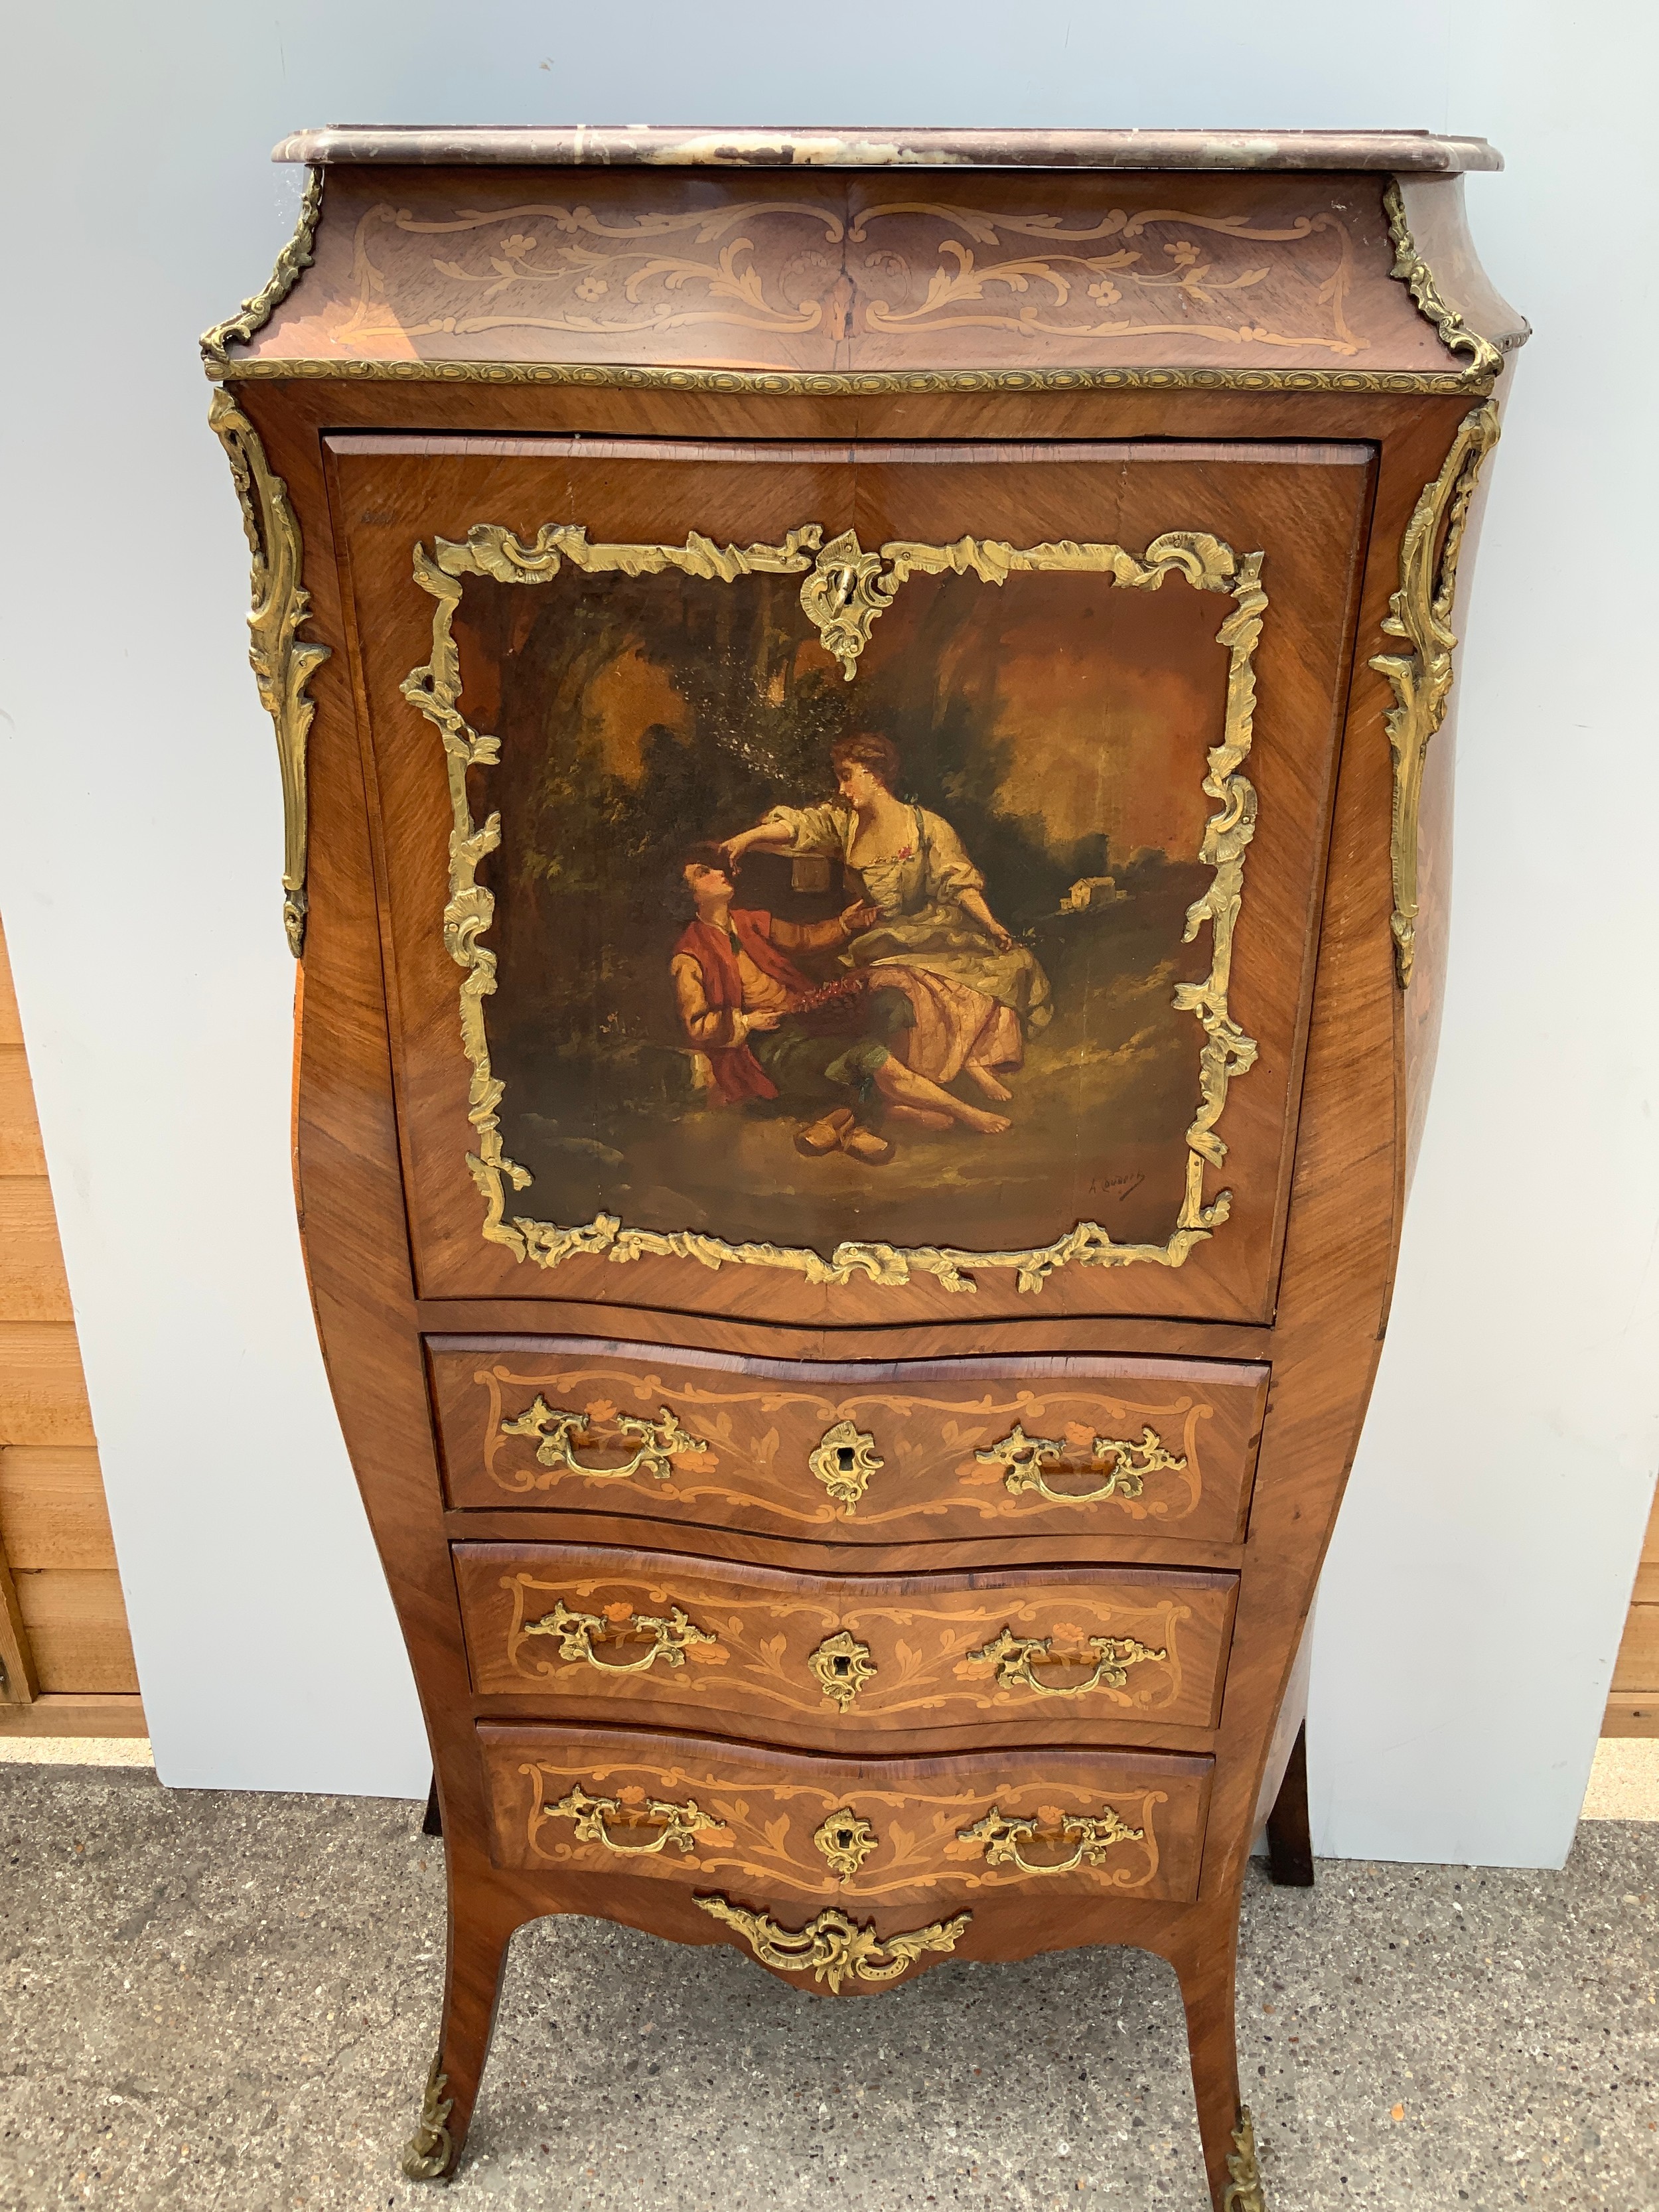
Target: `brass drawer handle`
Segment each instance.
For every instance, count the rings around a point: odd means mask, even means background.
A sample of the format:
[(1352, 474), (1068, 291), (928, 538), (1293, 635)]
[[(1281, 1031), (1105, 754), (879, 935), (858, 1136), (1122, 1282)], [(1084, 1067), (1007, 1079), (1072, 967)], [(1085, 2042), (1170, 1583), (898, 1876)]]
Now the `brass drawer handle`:
[(1087, 1638), (1088, 1650), (1094, 1654), (1095, 1664), (1088, 1678), (1073, 1684), (1050, 1684), (1041, 1680), (1036, 1668), (1045, 1660), (1051, 1665), (1087, 1664), (1087, 1654), (1073, 1656), (1053, 1651), (1053, 1638), (1016, 1638), (1006, 1626), (993, 1642), (966, 1656), (970, 1662), (994, 1662), (998, 1686), (1005, 1688), (1026, 1687), (1042, 1696), (1079, 1696), (1101, 1686), (1124, 1687), (1129, 1668), (1143, 1662), (1168, 1661), (1168, 1649), (1153, 1650), (1132, 1638), (1097, 1636)]
[[(1012, 1863), (1030, 1875), (1069, 1873), (1085, 1861), (1098, 1865), (1114, 1845), (1124, 1842), (1145, 1842), (1145, 1829), (1129, 1827), (1109, 1806), (1099, 1815), (1063, 1814), (1058, 1830), (1043, 1828), (1036, 1820), (1009, 1820), (995, 1804), (980, 1820), (958, 1832), (958, 1841), (981, 1841), (988, 1865)], [(1034, 1840), (1065, 1842), (1077, 1838), (1070, 1856), (1060, 1861), (1030, 1861), (1023, 1856), (1023, 1845)]]
[(536, 1457), (540, 1465), (594, 1480), (625, 1480), (641, 1471), (663, 1482), (673, 1477), (672, 1455), (707, 1453), (709, 1445), (681, 1429), (670, 1408), (665, 1406), (655, 1421), (619, 1413), (605, 1425), (619, 1430), (625, 1439), (637, 1442), (632, 1458), (616, 1467), (597, 1467), (578, 1461), (571, 1447), (571, 1437), (597, 1426), (589, 1413), (550, 1407), (539, 1394), (525, 1413), (499, 1424), (502, 1435), (539, 1438)]
[(969, 1911), (916, 1930), (878, 1939), (872, 1923), (860, 1926), (837, 1908), (829, 1908), (799, 1930), (787, 1930), (763, 1913), (732, 1905), (723, 1895), (695, 1898), (699, 1907), (746, 1936), (757, 1959), (770, 1966), (789, 1972), (809, 1972), (836, 1993), (849, 1976), (863, 1981), (884, 1982), (896, 1978), (925, 1951), (950, 1952), (971, 1920)]
[[(624, 1623), (574, 1611), (559, 1600), (552, 1612), (524, 1626), (523, 1634), (558, 1637), (560, 1658), (587, 1663), (603, 1672), (620, 1674), (647, 1671), (660, 1656), (669, 1667), (683, 1666), (684, 1650), (690, 1645), (717, 1643), (717, 1638), (696, 1626), (677, 1604), (666, 1617), (630, 1613)], [(600, 1660), (593, 1648), (593, 1638), (608, 1637), (615, 1641), (635, 1641), (643, 1633), (650, 1637), (650, 1648), (635, 1662), (616, 1664)]]
[(1027, 1437), (1018, 1422), (1007, 1436), (975, 1455), (979, 1463), (1003, 1466), (1005, 1487), (1012, 1496), (1034, 1489), (1054, 1503), (1089, 1504), (1118, 1497), (1133, 1499), (1143, 1494), (1146, 1475), (1163, 1470), (1182, 1472), (1187, 1468), (1187, 1458), (1170, 1453), (1155, 1430), (1146, 1425), (1139, 1443), (1098, 1435), (1093, 1439), (1090, 1453), (1097, 1462), (1110, 1455), (1113, 1464), (1103, 1484), (1091, 1490), (1073, 1492), (1052, 1488), (1042, 1471), (1044, 1467), (1065, 1462), (1070, 1455), (1068, 1446), (1055, 1439)]
[(850, 1419), (843, 1419), (828, 1429), (807, 1461), (811, 1472), (825, 1486), (831, 1498), (843, 1506), (849, 1519), (866, 1492), (870, 1475), (884, 1468), (884, 1461), (875, 1453), (873, 1434), (860, 1431)]
[[(626, 1814), (618, 1798), (592, 1796), (577, 1784), (560, 1802), (541, 1808), (541, 1821), (567, 1817), (573, 1821), (577, 1842), (597, 1842), (616, 1855), (641, 1856), (660, 1852), (672, 1842), (683, 1854), (694, 1851), (696, 1833), (723, 1825), (701, 1811), (694, 1798), (681, 1804), (670, 1801), (647, 1800), (638, 1814)], [(653, 1840), (641, 1844), (617, 1842), (607, 1830), (607, 1820), (658, 1830)]]

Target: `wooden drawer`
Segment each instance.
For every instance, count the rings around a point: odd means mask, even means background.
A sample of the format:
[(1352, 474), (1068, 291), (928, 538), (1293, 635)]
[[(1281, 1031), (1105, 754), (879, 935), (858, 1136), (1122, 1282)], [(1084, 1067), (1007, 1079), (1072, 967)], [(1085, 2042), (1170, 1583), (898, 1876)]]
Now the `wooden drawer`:
[(605, 1876), (624, 1873), (764, 1904), (795, 1925), (803, 1914), (833, 1903), (936, 1911), (1012, 1887), (1058, 1897), (1114, 1893), (1147, 1901), (1190, 1901), (1196, 1894), (1211, 1778), (1210, 1759), (1134, 1750), (1019, 1749), (908, 1760), (828, 1758), (644, 1732), (483, 1724), (479, 1731), (492, 1817), (491, 1857), (498, 1866)]
[(1134, 1529), (1223, 1542), (1240, 1540), (1267, 1392), (1267, 1367), (1222, 1363), (1046, 1358), (811, 1366), (580, 1340), (432, 1340), (427, 1348), (451, 1503), (459, 1507), (524, 1506), (617, 1513), (680, 1524), (713, 1524), (774, 1534), (896, 1543), (996, 1533), (1079, 1536)]
[(462, 1543), (453, 1550), (475, 1687), (481, 1696), (525, 1698), (571, 1718), (621, 1718), (774, 1740), (845, 1743), (892, 1734), (927, 1737), (996, 1726), (998, 1735), (1093, 1741), (1126, 1722), (1210, 1729), (1216, 1722), (1236, 1597), (1235, 1576), (1141, 1569), (1009, 1571), (828, 1579), (661, 1553), (578, 1547)]

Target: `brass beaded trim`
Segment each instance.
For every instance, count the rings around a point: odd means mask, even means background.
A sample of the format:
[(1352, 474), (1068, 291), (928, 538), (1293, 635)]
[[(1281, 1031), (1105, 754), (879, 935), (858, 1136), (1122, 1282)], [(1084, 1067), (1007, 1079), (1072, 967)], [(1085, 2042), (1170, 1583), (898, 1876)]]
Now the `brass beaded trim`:
[(873, 397), (911, 395), (1080, 393), (1117, 391), (1329, 393), (1338, 395), (1455, 396), (1491, 391), (1492, 378), (1463, 372), (1124, 367), (888, 371), (804, 372), (605, 363), (258, 358), (207, 362), (209, 376), (222, 380), (288, 379), (547, 386), (768, 397)]

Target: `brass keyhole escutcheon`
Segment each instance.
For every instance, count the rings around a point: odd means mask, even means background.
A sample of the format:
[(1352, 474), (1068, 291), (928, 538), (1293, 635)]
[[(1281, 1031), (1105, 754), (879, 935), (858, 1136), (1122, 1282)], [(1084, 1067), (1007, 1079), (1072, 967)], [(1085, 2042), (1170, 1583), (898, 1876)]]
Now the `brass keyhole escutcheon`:
[(830, 1814), (814, 1834), (812, 1842), (837, 1878), (847, 1879), (857, 1874), (864, 1859), (877, 1847), (878, 1839), (869, 1823), (856, 1814), (850, 1807), (844, 1807)]
[(866, 1646), (844, 1630), (826, 1639), (810, 1656), (807, 1664), (824, 1694), (845, 1711), (877, 1670)]
[(809, 1468), (850, 1519), (865, 1494), (871, 1476), (885, 1464), (875, 1450), (873, 1435), (859, 1430), (851, 1419), (843, 1419), (830, 1426), (808, 1460)]

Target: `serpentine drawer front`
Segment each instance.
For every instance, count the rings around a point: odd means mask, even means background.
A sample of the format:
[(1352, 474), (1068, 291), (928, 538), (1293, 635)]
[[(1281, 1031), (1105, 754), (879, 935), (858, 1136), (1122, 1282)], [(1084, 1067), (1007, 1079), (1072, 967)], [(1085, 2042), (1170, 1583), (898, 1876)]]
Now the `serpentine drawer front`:
[(879, 1728), (884, 1741), (991, 1729), (990, 1739), (1107, 1741), (1124, 1723), (1207, 1729), (1215, 1723), (1236, 1595), (1237, 1577), (1135, 1568), (823, 1578), (660, 1553), (466, 1542), (453, 1548), (474, 1683), (480, 1695), (530, 1700), (573, 1717), (610, 1716), (783, 1741), (850, 1742)]
[(492, 1814), (492, 1856), (497, 1866), (602, 1876), (625, 1873), (759, 1902), (787, 1918), (827, 1904), (936, 1912), (973, 1903), (979, 1893), (1020, 1887), (1042, 1897), (1115, 1895), (1146, 1901), (1189, 1899), (1196, 1891), (1212, 1760), (1135, 1750), (1018, 1749), (909, 1761), (816, 1757), (650, 1733), (483, 1723), (479, 1731)]
[(1212, 2212), (1263, 2212), (1231, 2028), (1241, 1894), (1264, 1817), (1277, 1881), (1311, 1879), (1299, 1653), (1382, 1340), (1444, 974), (1456, 588), (1522, 320), (1490, 289), (1466, 233), (1461, 172), (1500, 166), (1485, 143), (1410, 133), (693, 132), (586, 128), (308, 132), (278, 151), (311, 167), (295, 240), (203, 347), (252, 562), (248, 647), (277, 742), (286, 817), (280, 918), (303, 970), (292, 1126), (304, 1253), (329, 1377), (429, 1728), (451, 1909), (441, 2030), (404, 2172), (447, 2178), (462, 2155), (513, 1929), (565, 1911), (739, 1951), (793, 1988), (867, 1996), (951, 1958), (987, 1963), (1126, 1942), (1158, 1953), (1180, 1978)]
[(426, 1347), (452, 1504), (596, 1510), (672, 1522), (718, 1524), (780, 1535), (889, 1542), (989, 1534), (1105, 1535), (1130, 1532), (1228, 1542), (1240, 1538), (1267, 1392), (1267, 1368), (1237, 1364), (1064, 1358), (816, 1366), (567, 1340), (434, 1339)]

